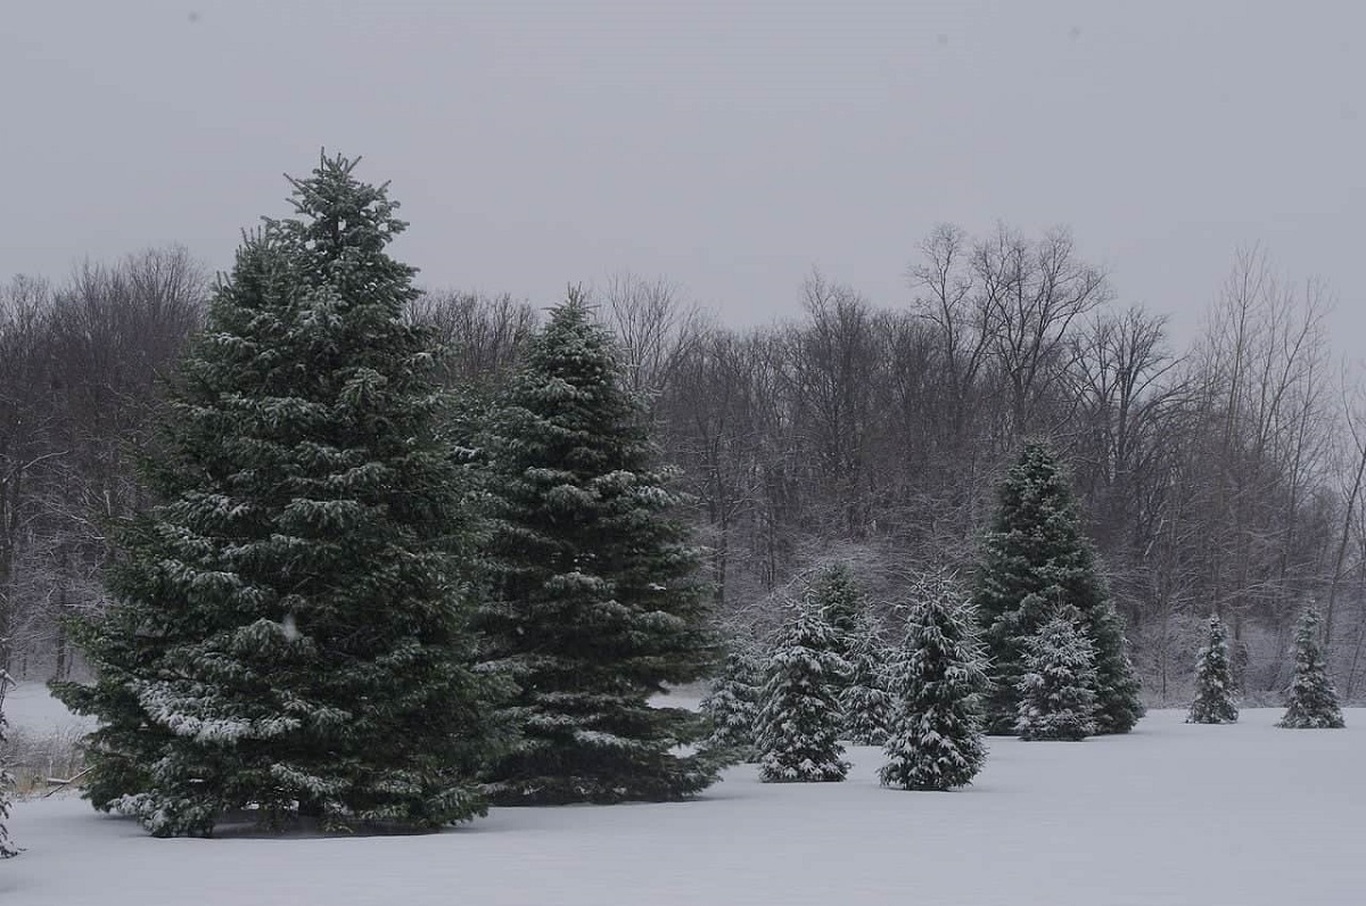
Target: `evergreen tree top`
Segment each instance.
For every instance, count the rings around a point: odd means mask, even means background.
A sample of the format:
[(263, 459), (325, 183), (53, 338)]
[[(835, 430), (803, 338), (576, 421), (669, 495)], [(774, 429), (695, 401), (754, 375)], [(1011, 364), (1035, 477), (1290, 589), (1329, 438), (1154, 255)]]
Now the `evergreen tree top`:
[(830, 623), (821, 609), (804, 600), (795, 606), (790, 620), (778, 633), (770, 657), (780, 660), (791, 656), (791, 652), (800, 650), (808, 653), (819, 660), (827, 660), (837, 665), (837, 673), (842, 676), (848, 672), (849, 666), (839, 648), (841, 635)]
[[(619, 371), (614, 340), (610, 331), (593, 317), (585, 293), (572, 287), (565, 300), (550, 309), (550, 316), (544, 328), (532, 341), (527, 361), (542, 370), (551, 372), (568, 371), (577, 376), (619, 384)], [(589, 373), (581, 372), (579, 368), (589, 368)]]
[(1000, 503), (994, 527), (995, 531), (1001, 533), (1029, 529), (1037, 532), (1045, 527), (1061, 535), (1075, 537), (1079, 534), (1074, 497), (1067, 472), (1047, 445), (1041, 442), (1030, 442), (1025, 445), (1018, 460), (1010, 467), (1000, 489)]
[[(268, 229), (275, 228), (296, 240), (300, 248), (311, 253), (313, 269), (335, 279), (344, 279), (363, 288), (365, 280), (380, 277), (387, 280), (410, 279), (416, 272), (415, 268), (395, 261), (383, 254), (388, 244), (408, 226), (394, 215), (400, 204), (388, 197), (388, 182), (376, 186), (360, 182), (353, 173), (361, 158), (329, 157), (323, 152), (318, 165), (308, 179), (295, 179), (286, 175), (294, 190), (291, 199), (297, 217), (286, 220), (265, 219)], [(412, 299), (419, 293), (410, 289)]]
[(1014, 608), (1031, 593), (1051, 598), (1059, 594), (1085, 612), (1108, 597), (1104, 583), (1097, 571), (1093, 550), (1081, 530), (1078, 508), (1065, 470), (1045, 444), (1034, 442), (1027, 444), (999, 487), (999, 503), (992, 526), (983, 539), (983, 555), (977, 579), (976, 600), (986, 619), (1004, 609)]
[(612, 470), (643, 471), (656, 452), (650, 440), (644, 402), (622, 383), (615, 341), (610, 331), (594, 319), (584, 294), (572, 289), (565, 301), (551, 308), (546, 325), (532, 338), (524, 364), (513, 381), (499, 434), (519, 438), (513, 449), (503, 445), (502, 456), (511, 453), (537, 459), (557, 461), (589, 474), (601, 475)]
[(843, 562), (835, 562), (822, 567), (806, 588), (804, 598), (807, 606), (819, 608), (825, 619), (836, 632), (847, 634), (856, 632), (861, 616), (866, 609), (866, 600), (850, 566)]

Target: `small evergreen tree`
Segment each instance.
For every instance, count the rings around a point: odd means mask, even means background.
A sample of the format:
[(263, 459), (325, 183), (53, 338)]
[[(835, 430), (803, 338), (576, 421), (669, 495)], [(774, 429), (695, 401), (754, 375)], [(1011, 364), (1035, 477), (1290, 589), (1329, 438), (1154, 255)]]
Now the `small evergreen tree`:
[[(0, 861), (17, 855), (20, 851), (12, 842), (6, 826), (9, 816), (9, 793), (14, 783), (14, 779), (7, 769), (4, 763), (0, 761)], [(11, 682), (10, 677), (4, 669), (0, 667), (0, 755), (5, 749), (7, 723), (3, 708), (5, 694)]]
[(479, 615), (486, 638), (486, 668), (513, 680), (521, 689), (503, 714), (522, 734), (517, 747), (488, 766), (486, 789), (498, 805), (679, 799), (696, 793), (716, 780), (720, 765), (707, 750), (682, 755), (679, 748), (701, 742), (706, 721), (685, 709), (653, 707), (649, 700), (671, 684), (692, 682), (708, 674), (716, 653), (706, 625), (706, 589), (696, 575), (701, 555), (685, 525), (670, 514), (680, 498), (671, 490), (671, 473), (656, 467), (645, 406), (624, 384), (610, 333), (593, 320), (583, 297), (573, 292), (534, 340), (487, 438), (486, 481), (493, 513), (489, 557), (491, 599)]
[(1065, 474), (1045, 445), (1030, 443), (1009, 471), (999, 491), (999, 505), (992, 529), (985, 535), (974, 602), (988, 656), (993, 686), (986, 703), (988, 733), (1012, 734), (1018, 717), (1019, 688), (1027, 654), (1026, 640), (1035, 635), (1057, 605), (1072, 606), (1079, 612), (1079, 627), (1090, 641), (1094, 652), (1094, 716), (1097, 732), (1120, 733), (1129, 731), (1143, 713), (1138, 679), (1126, 652), (1122, 623), (1095, 565), (1093, 552), (1081, 533), (1077, 509)]
[(755, 730), (762, 688), (764, 664), (758, 645), (749, 639), (735, 638), (730, 645), (720, 673), (710, 692), (701, 702), (701, 709), (711, 720), (711, 731), (703, 747), (743, 762), (753, 761), (757, 756)]
[(890, 653), (871, 610), (865, 606), (857, 612), (854, 629), (845, 639), (845, 656), (850, 668), (850, 678), (840, 695), (844, 735), (851, 744), (881, 746), (886, 740), (893, 702), (888, 681)]
[(222, 812), (250, 807), (273, 828), (293, 815), (319, 817), (325, 829), (371, 823), (433, 828), (468, 819), (486, 810), (473, 773), (487, 750), (486, 683), (474, 673), (474, 638), (468, 627), (469, 525), (452, 447), (437, 434), (442, 398), (433, 376), (433, 346), (426, 331), (407, 323), (414, 270), (387, 255), (385, 248), (404, 228), (385, 189), (357, 181), (352, 160), (324, 157), (310, 178), (293, 182), (295, 215), (247, 236), (231, 273), (216, 289), (206, 328), (185, 357), (163, 427), (162, 457), (148, 466), (148, 480), (164, 502), (119, 534), (120, 551), (110, 576), (111, 610), (76, 629), (97, 677), (94, 685), (56, 684), (54, 690), (72, 709), (101, 721), (86, 743), (91, 775), (85, 792), (97, 809), (131, 812), (155, 835), (209, 835)]
[(946, 790), (967, 785), (979, 772), (987, 756), (981, 726), (980, 697), (986, 688), (987, 678), (966, 605), (945, 575), (932, 575), (913, 586), (904, 645), (898, 658), (891, 728), (884, 748), (888, 760), (879, 773), (882, 784), (913, 790)]
[(1096, 707), (1094, 649), (1090, 640), (1077, 626), (1078, 615), (1074, 607), (1063, 607), (1041, 627), (1038, 633), (1026, 641), (1025, 671), (1017, 683), (1019, 700), (1016, 730), (1023, 740), (1081, 740), (1095, 732), (1094, 716)]
[[(850, 672), (831, 686), (846, 715), (849, 713), (846, 700), (849, 695), (860, 696), (860, 691), (851, 691), (856, 680), (852, 664), (854, 649), (859, 643), (861, 628), (868, 625), (868, 603), (849, 563), (836, 561), (824, 565), (805, 581), (801, 594), (804, 605), (817, 608), (834, 633), (833, 651), (852, 666)], [(852, 733), (861, 732), (842, 725), (841, 730), (847, 737)]]
[(1318, 643), (1319, 614), (1312, 607), (1301, 615), (1296, 628), (1294, 677), (1289, 691), (1286, 712), (1277, 726), (1296, 729), (1332, 729), (1343, 728), (1345, 724), (1335, 689), (1327, 673), (1327, 668)]
[(1196, 662), (1195, 696), (1187, 719), (1187, 723), (1217, 724), (1237, 722), (1238, 710), (1234, 701), (1230, 670), (1227, 628), (1218, 615), (1210, 616), (1208, 637), (1205, 645), (1199, 649)]
[(823, 611), (808, 600), (798, 607), (792, 620), (776, 644), (767, 663), (757, 726), (757, 745), (760, 755), (760, 779), (765, 782), (819, 782), (844, 780), (850, 765), (842, 757), (844, 750), (839, 741), (840, 708), (837, 690), (847, 682), (849, 666), (836, 650), (838, 635), (826, 620)]

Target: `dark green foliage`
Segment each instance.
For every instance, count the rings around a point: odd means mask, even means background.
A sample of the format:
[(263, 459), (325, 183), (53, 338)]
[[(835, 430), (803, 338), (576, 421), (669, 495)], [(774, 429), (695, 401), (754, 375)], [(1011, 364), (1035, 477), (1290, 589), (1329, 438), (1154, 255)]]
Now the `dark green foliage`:
[(859, 628), (861, 614), (867, 609), (867, 603), (850, 566), (845, 563), (833, 563), (822, 568), (816, 575), (805, 592), (806, 596), (820, 607), (825, 620), (833, 629), (840, 644), (846, 644), (845, 640), (856, 634)]
[(999, 506), (992, 529), (985, 536), (974, 601), (989, 660), (993, 689), (986, 702), (987, 732), (995, 734), (1012, 734), (1018, 715), (1019, 680), (1024, 671), (1025, 644), (1058, 607), (1074, 607), (1079, 613), (1079, 626), (1094, 647), (1095, 732), (1118, 733), (1128, 732), (1143, 713), (1137, 676), (1126, 654), (1122, 622), (1114, 608), (1090, 547), (1080, 532), (1076, 506), (1066, 476), (1045, 445), (1027, 444), (1019, 460), (1010, 469), (999, 491)]
[(1299, 729), (1337, 729), (1346, 726), (1333, 684), (1327, 674), (1327, 668), (1318, 643), (1319, 614), (1312, 608), (1305, 610), (1297, 624), (1295, 646), (1295, 670), (1288, 696), (1286, 712), (1278, 727)]
[(520, 804), (675, 799), (694, 794), (716, 780), (718, 765), (708, 752), (685, 757), (674, 748), (700, 741), (705, 721), (681, 709), (651, 707), (649, 699), (670, 684), (695, 681), (705, 675), (715, 654), (704, 624), (706, 591), (696, 578), (699, 554), (683, 524), (669, 514), (677, 501), (667, 472), (657, 469), (642, 403), (623, 386), (609, 333), (593, 321), (583, 300), (573, 293), (534, 340), (487, 441), (486, 467), (493, 519), (490, 558), (492, 598), (479, 617), (487, 638), (487, 668), (514, 681), (521, 690), (505, 713), (523, 737), (516, 749), (489, 766), (487, 790), (498, 804)]
[(844, 736), (852, 745), (882, 745), (886, 740), (893, 702), (888, 683), (890, 653), (882, 638), (880, 628), (870, 609), (862, 606), (855, 617), (853, 631), (844, 637), (844, 655), (850, 667), (849, 681), (840, 694)]
[(701, 701), (701, 709), (711, 721), (711, 731), (704, 744), (706, 748), (742, 762), (753, 761), (757, 756), (755, 730), (763, 681), (764, 659), (758, 644), (749, 639), (737, 638), (731, 641), (721, 671), (708, 695)]
[[(833, 650), (851, 666), (848, 674), (838, 681), (832, 680), (831, 690), (840, 703), (843, 715), (841, 729), (845, 738), (856, 744), (881, 744), (861, 741), (885, 733), (885, 717), (879, 719), (878, 710), (885, 711), (885, 692), (875, 673), (880, 654), (866, 646), (876, 645), (877, 639), (867, 636), (874, 625), (870, 618), (868, 602), (849, 564), (842, 562), (832, 562), (818, 569), (802, 590), (803, 606), (816, 608), (834, 633)], [(856, 658), (863, 663), (855, 664)]]
[(433, 351), (426, 332), (404, 322), (414, 270), (386, 255), (385, 247), (404, 227), (384, 189), (356, 181), (353, 160), (324, 157), (310, 179), (294, 182), (295, 218), (268, 223), (244, 241), (232, 272), (216, 290), (206, 328), (183, 361), (163, 430), (164, 459), (152, 464), (148, 478), (163, 502), (119, 535), (120, 553), (109, 580), (114, 602), (106, 617), (78, 626), (79, 638), (98, 677), (94, 685), (60, 684), (53, 689), (74, 710), (101, 720), (89, 740), (90, 782), (85, 793), (96, 807), (134, 813), (156, 835), (208, 835), (222, 812), (252, 806), (265, 824), (277, 827), (292, 815), (319, 816), (326, 828), (372, 823), (431, 828), (469, 819), (486, 809), (473, 774), (487, 747), (484, 681), (475, 676), (463, 565), (469, 533), (453, 451), (435, 432), (442, 400), (433, 378)]
[(911, 589), (905, 640), (896, 664), (890, 732), (884, 746), (888, 761), (878, 773), (882, 784), (913, 790), (947, 790), (969, 784), (984, 764), (986, 753), (981, 724), (980, 699), (988, 684), (968, 607), (946, 576), (936, 574), (924, 578)]
[(1196, 665), (1195, 694), (1187, 720), (1188, 723), (1216, 724), (1237, 722), (1238, 710), (1233, 698), (1233, 685), (1231, 680), (1227, 628), (1217, 614), (1210, 617), (1208, 638), (1205, 645), (1198, 651)]
[(836, 650), (840, 637), (826, 619), (823, 610), (808, 598), (795, 610), (791, 622), (776, 643), (767, 664), (758, 720), (757, 743), (760, 754), (760, 779), (765, 782), (819, 782), (844, 780), (850, 765), (842, 759), (844, 750), (838, 739), (841, 713), (837, 690), (848, 682), (849, 666)]
[(1104, 597), (1088, 610), (1081, 609), (1080, 623), (1094, 649), (1096, 706), (1094, 713), (1095, 733), (1100, 735), (1128, 733), (1146, 713), (1141, 696), (1141, 682), (1128, 654), (1123, 619), (1109, 599), (1102, 579), (1096, 579)]
[(1016, 683), (1019, 697), (1016, 731), (1023, 740), (1057, 740), (1078, 741), (1095, 732), (1096, 680), (1093, 645), (1078, 625), (1079, 615), (1074, 607), (1061, 609), (1025, 642), (1024, 672)]

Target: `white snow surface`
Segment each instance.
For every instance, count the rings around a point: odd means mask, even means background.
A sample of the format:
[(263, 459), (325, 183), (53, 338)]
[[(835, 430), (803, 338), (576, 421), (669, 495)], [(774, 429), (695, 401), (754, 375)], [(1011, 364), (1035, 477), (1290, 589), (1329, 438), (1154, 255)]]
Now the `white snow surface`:
[(150, 838), (131, 820), (96, 815), (81, 799), (61, 798), (17, 803), (9, 830), (27, 852), (0, 865), (0, 902), (8, 906), (158, 906), (162, 904), (472, 904), (532, 906), (600, 906), (613, 903), (856, 906), (912, 902), (932, 906), (1070, 906), (1204, 906), (1311, 903), (1320, 906), (1366, 903), (1366, 859), (1361, 858), (1361, 825), (1366, 813), (1366, 709), (1348, 710), (1346, 731), (1275, 729), (1280, 709), (1247, 709), (1236, 725), (1186, 725), (1184, 710), (1154, 711), (1129, 735), (1069, 743), (992, 739), (986, 768), (972, 788), (952, 793), (916, 793), (880, 788), (875, 777), (883, 756), (878, 748), (852, 748), (853, 771), (843, 784), (760, 784), (753, 764), (735, 768), (702, 797), (689, 803), (497, 809), (471, 825), (432, 835), (346, 838), (226, 836), (214, 840)]

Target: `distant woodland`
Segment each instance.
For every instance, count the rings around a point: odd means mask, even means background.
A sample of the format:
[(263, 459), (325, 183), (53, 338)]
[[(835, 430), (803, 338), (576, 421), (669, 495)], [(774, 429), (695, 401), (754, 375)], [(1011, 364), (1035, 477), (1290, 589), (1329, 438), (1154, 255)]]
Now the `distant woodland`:
[[(850, 561), (876, 596), (916, 569), (945, 565), (969, 578), (1003, 472), (1027, 439), (1046, 439), (1068, 465), (1151, 702), (1185, 702), (1207, 619), (1216, 612), (1229, 624), (1232, 665), (1246, 701), (1276, 700), (1294, 667), (1289, 652), (1295, 619), (1306, 604), (1317, 604), (1338, 687), (1348, 700), (1362, 698), (1366, 620), (1366, 402), (1360, 374), (1340, 365), (1325, 330), (1325, 290), (1313, 282), (1286, 282), (1258, 250), (1239, 254), (1194, 341), (1178, 349), (1159, 315), (1120, 303), (1105, 274), (1082, 259), (1065, 230), (1030, 237), (1003, 227), (982, 237), (945, 225), (926, 238), (910, 262), (906, 300), (878, 308), (838, 281), (813, 273), (800, 289), (802, 315), (783, 323), (742, 332), (689, 304), (670, 282), (621, 274), (593, 291), (596, 312), (617, 336), (630, 383), (649, 398), (662, 460), (678, 468), (721, 619), (763, 627), (792, 582), (832, 559)], [(103, 607), (109, 527), (150, 504), (134, 466), (157, 442), (150, 429), (165, 377), (202, 319), (213, 278), (186, 251), (172, 247), (81, 267), (60, 284), (18, 276), (0, 288), (0, 665), (19, 678), (68, 678), (84, 671), (64, 632), (61, 618)], [(451, 291), (428, 291), (411, 316), (435, 327), (450, 351), (443, 373), (453, 393), (452, 431), (493, 398), (519, 358), (541, 314), (530, 302)]]

